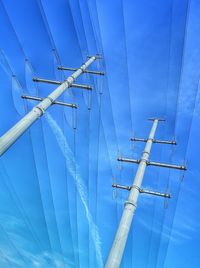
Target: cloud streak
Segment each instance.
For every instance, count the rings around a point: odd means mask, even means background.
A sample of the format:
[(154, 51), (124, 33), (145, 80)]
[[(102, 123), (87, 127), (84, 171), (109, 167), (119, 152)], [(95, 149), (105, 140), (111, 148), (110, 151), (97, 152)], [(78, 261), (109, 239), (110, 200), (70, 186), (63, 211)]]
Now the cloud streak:
[(56, 122), (48, 112), (47, 111), (45, 118), (46, 119), (54, 134), (58, 143), (60, 149), (66, 161), (67, 167), (69, 172), (74, 180), (82, 203), (84, 207), (85, 213), (91, 234), (92, 239), (95, 249), (99, 267), (103, 267), (103, 262), (101, 246), (101, 241), (98, 229), (95, 223), (89, 210), (88, 203), (88, 196), (87, 189), (83, 180), (80, 174), (80, 169), (75, 159), (72, 151), (69, 146), (65, 136), (63, 132)]

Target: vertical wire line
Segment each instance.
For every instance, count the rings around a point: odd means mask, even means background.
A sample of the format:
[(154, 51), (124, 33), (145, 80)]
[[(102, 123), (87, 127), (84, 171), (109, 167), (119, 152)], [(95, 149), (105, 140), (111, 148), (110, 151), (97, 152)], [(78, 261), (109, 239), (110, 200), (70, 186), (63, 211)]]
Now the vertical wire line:
[[(157, 251), (156, 258), (155, 266), (156, 268), (158, 264), (160, 249), (161, 251), (162, 235), (164, 230), (164, 226), (167, 210), (168, 204), (168, 200), (165, 199), (164, 202), (164, 210), (163, 215), (161, 221), (162, 222), (161, 225), (161, 233), (159, 239), (159, 246)], [(170, 181), (171, 172), (169, 169), (167, 179), (167, 184), (165, 190), (165, 192), (168, 192), (169, 191), (169, 187)], [(172, 146), (170, 155), (169, 160), (170, 163), (173, 158), (174, 152), (174, 148)]]
[(124, 35), (125, 54), (125, 59), (127, 67), (127, 73), (128, 87), (129, 103), (130, 113), (131, 133), (132, 136), (133, 132), (133, 122), (131, 110), (131, 102), (130, 98), (131, 100), (130, 93), (130, 74), (128, 64), (128, 54), (126, 38), (127, 38), (126, 35), (125, 19), (124, 12), (124, 2), (125, 1), (121, 0), (120, 4), (121, 6), (122, 15), (122, 19)]
[[(4, 165), (4, 169), (7, 176), (6, 185), (7, 188), (13, 200), (17, 200), (18, 204), (16, 204), (20, 212), (22, 217), (24, 220), (27, 227), (31, 233), (33, 238), (40, 249), (41, 249), (41, 246), (39, 240), (36, 236), (37, 235), (33, 232), (33, 228), (31, 223), (28, 219), (26, 214), (15, 190), (14, 189), (12, 184), (8, 177), (8, 175), (5, 167)], [(21, 84), (14, 73), (14, 69), (11, 66), (4, 54), (3, 55), (3, 56), (6, 62), (8, 68), (8, 72), (9, 72), (13, 80), (14, 78), (16, 82), (23, 92), (23, 88)], [(23, 102), (25, 113), (27, 109), (24, 102), (26, 100), (23, 100)], [(9, 181), (10, 186), (7, 184), (7, 181)], [(29, 229), (29, 224), (32, 227), (30, 228)], [(12, 188), (12, 192), (10, 188), (10, 187)], [(16, 112), (18, 113), (17, 109)], [(2, 164), (3, 166), (3, 161)], [(14, 197), (15, 195), (15, 199)]]
[[(119, 147), (116, 134), (116, 128), (113, 115), (113, 111), (111, 101), (110, 94), (109, 90), (108, 93), (110, 101), (111, 115), (113, 123), (114, 129), (114, 133), (116, 140), (117, 151), (118, 149), (119, 151)], [(105, 58), (103, 50), (102, 39), (101, 34), (100, 27), (98, 27), (99, 29), (99, 31), (101, 39), (100, 41), (101, 43), (99, 46), (101, 53), (105, 60)], [(93, 21), (91, 15), (91, 11), (89, 7), (89, 4), (88, 6), (89, 14), (91, 22), (92, 22), (92, 27), (95, 34), (96, 32), (96, 30), (93, 24)], [(105, 61), (101, 61), (101, 65), (104, 69), (107, 74), (106, 69), (106, 65)], [(98, 12), (96, 7), (97, 14), (97, 18), (98, 26), (100, 25), (99, 22), (99, 17)], [(107, 76), (105, 76), (105, 82), (107, 86), (108, 89), (108, 83)], [(97, 40), (96, 43), (98, 43)], [(96, 2), (95, 3), (96, 5)], [(104, 130), (104, 127), (103, 128)]]
[[(54, 50), (56, 53), (57, 62), (61, 65), (62, 65), (62, 62), (59, 55), (58, 51), (57, 51), (53, 36), (52, 35), (48, 21), (41, 2), (42, 1), (38, 0), (38, 4), (40, 8), (41, 14), (43, 14), (43, 20), (47, 21), (46, 22), (46, 27), (48, 27), (48, 31), (52, 46), (53, 46)], [(72, 115), (72, 125), (74, 132), (74, 142), (75, 140), (76, 129), (77, 121), (77, 117), (76, 110), (75, 112), (73, 108), (72, 110), (73, 114)], [(78, 38), (77, 33), (76, 34), (77, 41), (79, 48), (81, 57), (83, 61), (83, 58), (80, 45)], [(74, 246), (73, 245), (74, 251), (74, 256), (76, 261), (76, 257), (77, 257), (78, 259), (78, 263), (79, 265), (79, 257), (77, 256), (76, 256), (75, 251), (76, 250)], [(66, 119), (64, 111), (64, 109), (62, 110), (63, 114), (63, 118)], [(65, 163), (65, 167), (66, 177), (67, 175), (67, 167)], [(74, 21), (72, 19), (72, 22), (75, 30), (75, 28)], [(70, 12), (71, 13), (70, 5), (68, 3), (68, 5)], [(77, 196), (76, 198), (76, 208), (77, 206)], [(72, 92), (72, 96), (74, 100), (74, 95)], [(57, 221), (56, 219), (57, 229), (58, 227)], [(69, 220), (71, 223), (71, 220), (69, 216)], [(78, 238), (78, 231), (77, 233), (77, 240)], [(68, 205), (69, 203), (69, 198), (68, 200)], [(72, 243), (74, 242), (72, 238)], [(60, 241), (60, 245), (61, 245), (61, 241)], [(71, 16), (73, 19), (72, 15), (72, 13)], [(77, 223), (76, 226), (78, 225)], [(76, 229), (78, 230), (77, 227)], [(77, 242), (78, 244), (78, 239)], [(77, 209), (76, 210), (77, 212)], [(77, 217), (76, 218), (77, 220)], [(71, 227), (71, 224), (70, 225)], [(60, 240), (60, 237), (59, 239)]]
[[(166, 91), (164, 91), (165, 93), (165, 101), (164, 114), (166, 118), (167, 112), (167, 92), (169, 92), (169, 88), (170, 70), (170, 64), (172, 45), (172, 24), (173, 14), (174, 4), (174, 0), (171, 1), (170, 10), (170, 17), (169, 36), (169, 44), (168, 55), (167, 72)], [(147, 267), (149, 267), (150, 263), (150, 253), (152, 248), (153, 234), (153, 226), (155, 222), (156, 212), (156, 202), (154, 202), (153, 213), (153, 219), (151, 229), (150, 240), (150, 244), (148, 258)], [(160, 246), (161, 239), (163, 227), (163, 220), (162, 222), (161, 231), (159, 239), (159, 246), (157, 251), (156, 264), (157, 262), (158, 254)], [(162, 159), (164, 148), (163, 150), (163, 146), (161, 149), (161, 157)], [(158, 182), (159, 180), (161, 175), (162, 175), (160, 171), (158, 174)], [(167, 185), (168, 183), (170, 171), (168, 171), (168, 172)], [(165, 135), (166, 133), (167, 128), (165, 125)], [(172, 155), (170, 158), (171, 159)], [(158, 186), (158, 183), (157, 184)], [(164, 212), (165, 214), (165, 211)], [(164, 221), (164, 218), (163, 219)]]
[[(13, 24), (12, 24), (9, 16), (4, 5), (2, 3), (2, 6), (9, 22), (10, 26), (11, 26), (13, 31), (15, 35), (21, 50), (23, 55), (24, 55), (24, 58), (27, 59), (25, 52), (21, 43), (19, 40), (18, 36), (13, 26)], [(39, 184), (39, 179), (37, 174), (38, 186)], [(44, 218), (45, 218), (44, 213), (44, 209), (43, 211), (43, 214)], [(41, 193), (39, 190), (40, 196), (41, 198)], [(46, 223), (46, 219), (45, 219), (45, 223)], [(32, 145), (32, 142), (31, 143)]]
[[(87, 111), (86, 110), (87, 116), (87, 151), (87, 181), (88, 199), (88, 208), (89, 206), (89, 192), (90, 174), (90, 164), (89, 166), (90, 160), (90, 138), (91, 120), (91, 107), (92, 103), (91, 96), (91, 91), (88, 91), (87, 94), (88, 98)], [(88, 226), (88, 255), (87, 262), (89, 267), (90, 259), (90, 253), (89, 255), (90, 247), (90, 229), (89, 231), (90, 226)], [(90, 82), (91, 84), (91, 80), (89, 74), (86, 74), (86, 80)], [(95, 224), (96, 223), (96, 219), (94, 219)], [(96, 232), (95, 234), (95, 241), (96, 239)]]
[(35, 170), (36, 176), (38, 180), (37, 183), (39, 194), (40, 201), (43, 214), (45, 227), (47, 232), (48, 243), (50, 247), (51, 252), (52, 254), (52, 246), (50, 242), (49, 232), (48, 229), (47, 225), (46, 218), (44, 210), (45, 210), (44, 207), (42, 200), (42, 196), (40, 183), (39, 176), (36, 163), (35, 157), (36, 157), (34, 152), (33, 145), (34, 147), (32, 139), (31, 131), (29, 128), (28, 132), (29, 138), (31, 145), (31, 149), (33, 158), (33, 162)]
[[(167, 246), (166, 254), (165, 255), (163, 268), (165, 266), (167, 254), (168, 254), (169, 246), (169, 241), (171, 237), (173, 229), (174, 221), (177, 210), (179, 198), (180, 196), (181, 188), (184, 176), (184, 171), (180, 173), (178, 188), (177, 193), (177, 198), (175, 206), (174, 214), (173, 219), (171, 225), (170, 231), (169, 238)], [(188, 147), (190, 139), (192, 127), (194, 116), (195, 111), (197, 104), (197, 95), (199, 94), (196, 94), (194, 107), (192, 115), (192, 117), (190, 125), (188, 139), (186, 144), (185, 157), (183, 158), (186, 158), (188, 150), (189, 147)], [(199, 89), (199, 83), (198, 85), (198, 91)]]
[(11, 197), (15, 203), (16, 206), (19, 211), (20, 214), (23, 219), (25, 224), (27, 228), (30, 232), (32, 236), (33, 239), (35, 240), (36, 244), (41, 251), (42, 251), (42, 248), (39, 240), (37, 236), (34, 231), (32, 224), (28, 218), (28, 217), (25, 212), (20, 199), (19, 199), (18, 195), (15, 190), (10, 180), (9, 176), (5, 167), (2, 161), (2, 167), (3, 167), (6, 178), (6, 182), (4, 179), (4, 182), (9, 193)]
[[(83, 62), (83, 56), (81, 47), (80, 42), (79, 40), (77, 31), (75, 25), (74, 19), (73, 17), (71, 7), (69, 2), (68, 4), (69, 10), (71, 15), (72, 21), (73, 26), (75, 30), (77, 42), (82, 60)], [(77, 122), (78, 118), (77, 117), (77, 112), (76, 115), (76, 128), (74, 128), (74, 156), (76, 160), (76, 138)], [(77, 244), (79, 249), (79, 240), (78, 236), (79, 238), (78, 227), (78, 222), (76, 222), (77, 236)], [(76, 211), (78, 214), (77, 207), (78, 195), (76, 195)], [(75, 166), (75, 173), (76, 175), (74, 176), (77, 176), (77, 171)], [(80, 263), (80, 258), (78, 261), (79, 265)], [(83, 91), (82, 93), (82, 98), (83, 96)], [(89, 258), (88, 256), (88, 260), (89, 262)], [(77, 216), (76, 219), (77, 221)], [(89, 166), (89, 163), (88, 164)], [(89, 237), (88, 238), (89, 240)], [(79, 256), (78, 257), (79, 259)]]
[[(105, 59), (102, 42), (101, 31), (100, 29), (99, 18), (96, 3), (97, 2), (95, 2), (97, 18), (97, 22), (99, 30), (99, 35), (100, 39), (98, 44), (97, 39), (97, 31), (94, 25), (93, 19), (91, 14), (93, 14), (91, 10), (89, 4), (88, 7), (89, 15), (93, 30), (95, 39), (98, 49), (99, 53), (100, 51), (101, 53), (104, 58)], [(117, 150), (119, 150), (119, 147), (116, 134), (116, 127), (114, 122), (113, 111), (111, 103), (110, 104), (112, 117), (114, 129), (114, 133), (115, 137)], [(110, 162), (110, 168), (113, 178), (113, 172), (111, 160), (108, 145), (107, 147), (108, 155)], [(119, 218), (118, 213), (118, 204), (116, 199), (115, 205), (116, 211), (115, 211), (117, 220)], [(104, 61), (101, 61), (100, 65), (102, 69), (104, 69), (106, 73), (106, 66), (106, 65)], [(108, 83), (107, 78), (104, 78), (104, 84), (106, 83), (108, 89)], [(104, 134), (105, 132), (104, 127), (102, 122), (102, 130)], [(108, 93), (110, 97), (110, 93), (108, 91)], [(105, 141), (106, 143), (106, 138)], [(101, 98), (101, 95), (100, 96)], [(102, 121), (102, 118), (101, 120)]]
[(97, 199), (99, 184), (99, 160), (100, 144), (100, 135), (101, 129), (100, 131), (101, 121), (101, 100), (102, 96), (100, 95), (99, 105), (98, 122), (98, 138), (97, 151), (97, 155), (96, 172), (96, 186), (95, 191), (96, 189), (95, 196), (95, 215), (94, 220), (97, 225), (97, 220), (98, 204), (98, 199)]
[[(26, 223), (26, 225), (28, 224), (32, 227), (30, 228), (32, 229), (28, 228), (31, 232), (32, 235), (36, 242), (39, 246), (40, 250), (42, 250), (41, 244), (38, 238), (33, 230), (35, 230), (34, 229), (25, 212), (21, 203), (19, 200), (18, 195), (15, 191), (13, 187), (12, 187), (15, 195), (18, 201), (19, 202), (20, 202), (20, 210), (22, 214), (21, 214), (24, 219)], [(12, 76), (12, 79), (15, 79), (16, 82), (21, 89), (24, 95), (24, 90), (21, 84), (17, 78), (17, 76), (13, 73), (15, 73), (13, 68), (11, 66), (7, 59), (8, 58), (5, 58), (7, 65)], [(28, 109), (27, 108), (26, 102), (23, 101), (24, 110), (26, 113)], [(18, 111), (17, 111), (15, 107), (16, 112), (19, 114)], [(11, 187), (12, 185), (12, 184), (10, 181)], [(12, 199), (15, 200), (15, 199), (16, 198)], [(11, 192), (10, 193), (12, 196)], [(13, 81), (12, 82), (13, 84)], [(5, 167), (4, 168), (5, 170)]]
[[(77, 129), (77, 124), (76, 126), (75, 128), (73, 128), (74, 135), (73, 136), (73, 147), (74, 155), (74, 159), (76, 159), (76, 153), (77, 155), (76, 148), (76, 141)], [(79, 250), (79, 236), (78, 227), (77, 214), (76, 216), (76, 222), (77, 238), (77, 246)], [(76, 213), (77, 213), (77, 203), (78, 199), (77, 194), (77, 189), (76, 191), (75, 201)], [(77, 168), (75, 164), (74, 167), (75, 180), (77, 180)], [(79, 253), (77, 256), (77, 262), (80, 267), (80, 262)], [(77, 123), (77, 122), (76, 120), (76, 125)]]
[[(101, 95), (102, 93), (101, 91), (99, 96), (100, 96), (99, 111), (98, 128), (98, 133), (99, 131), (98, 138), (98, 146), (97, 144), (98, 148), (97, 161), (96, 173), (97, 171), (96, 175), (97, 173), (96, 177), (97, 183), (98, 185), (98, 171), (99, 155), (99, 141), (100, 129), (101, 113)], [(96, 212), (95, 215), (95, 224), (97, 220), (97, 190), (98, 186), (96, 186), (95, 201)], [(84, 27), (82, 14), (80, 9), (80, 11), (80, 13), (82, 21), (83, 29), (85, 29)], [(101, 80), (97, 79), (97, 86), (99, 89), (98, 83), (99, 81), (103, 81), (103, 79)], [(98, 68), (99, 68), (100, 64), (98, 60), (97, 63)], [(86, 37), (86, 33), (84, 30), (85, 40), (87, 40)], [(88, 76), (91, 83), (92, 83), (91, 78), (91, 76)], [(95, 40), (96, 45), (98, 48), (98, 42), (97, 44), (96, 38)], [(100, 92), (101, 90), (102, 92), (102, 87), (100, 87)], [(97, 92), (96, 95), (96, 96), (98, 100)], [(79, 8), (80, 8), (80, 4), (79, 3)], [(95, 37), (95, 36), (94, 34), (94, 39)], [(89, 106), (90, 108), (90, 103)], [(93, 30), (94, 32), (94, 29)], [(94, 80), (93, 81), (94, 83)]]
[[(61, 250), (61, 254), (64, 266), (65, 268), (64, 256), (63, 252), (59, 235), (58, 230), (57, 220), (55, 214), (55, 209), (53, 197), (52, 188), (50, 177), (50, 175), (48, 163), (47, 153), (46, 149), (46, 145), (44, 141), (44, 133), (43, 124), (41, 120), (41, 124), (42, 134), (43, 140), (42, 140), (45, 150), (44, 149), (46, 161), (47, 167), (47, 172), (49, 176), (49, 182), (51, 194), (51, 198), (54, 211), (55, 222), (56, 222), (58, 236)], [(40, 182), (38, 174), (36, 162), (35, 157), (36, 157), (34, 151), (33, 147), (34, 147), (32, 140), (31, 130), (29, 127), (28, 131), (30, 138), (31, 145), (34, 162), (36, 172), (38, 179), (39, 190), (41, 201), (43, 212), (45, 222), (48, 238), (51, 251), (51, 254), (53, 254), (52, 244), (51, 243), (50, 236), (49, 232), (46, 218), (45, 214), (44, 210), (45, 211), (42, 200), (42, 196)], [(36, 83), (36, 90), (38, 96), (39, 90), (38, 86)], [(26, 108), (25, 106), (26, 112), (27, 114), (28, 110), (27, 102), (25, 102), (26, 104)], [(34, 69), (33, 69), (32, 65), (31, 65), (33, 73), (35, 73)], [(30, 66), (30, 63), (29, 64)]]
[[(169, 186), (170, 176), (171, 172), (169, 171), (168, 175), (167, 184), (167, 189), (166, 190), (170, 189), (169, 188)], [(166, 212), (166, 210), (165, 208), (162, 222), (162, 232), (164, 227), (163, 224), (164, 226), (164, 221), (166, 214), (165, 216)], [(174, 151), (173, 149), (170, 155), (170, 162), (172, 160), (174, 152)], [(158, 252), (160, 251), (161, 241), (161, 236), (160, 238), (159, 248)], [(158, 265), (158, 258), (159, 254), (157, 253), (157, 258), (156, 265)], [(178, 95), (177, 97), (177, 104), (178, 102)], [(162, 237), (162, 234), (161, 235)]]
[[(176, 133), (177, 124), (178, 108), (178, 101), (180, 97), (181, 91), (181, 84), (183, 76), (183, 72), (184, 62), (185, 53), (187, 38), (188, 28), (189, 18), (189, 14), (191, 1), (189, 0), (188, 0), (187, 4), (186, 17), (185, 22), (185, 26), (184, 33), (185, 31), (183, 43), (182, 58), (181, 70), (180, 72), (179, 87), (178, 96), (176, 106), (176, 112), (174, 126), (174, 133)], [(170, 230), (169, 238), (167, 243), (167, 247), (163, 262), (165, 267), (165, 264), (168, 251), (169, 245), (169, 241), (172, 233), (172, 229), (177, 208), (178, 201), (181, 188), (181, 183), (179, 183), (177, 192), (177, 196), (174, 213)], [(191, 130), (191, 125), (190, 123), (189, 134)], [(188, 138), (187, 145), (189, 141), (189, 136)], [(194, 109), (193, 112), (194, 114)], [(186, 155), (186, 152), (185, 153)]]
[[(131, 102), (130, 85), (130, 76), (128, 62), (128, 55), (127, 44), (126, 37), (127, 39), (126, 32), (125, 22), (124, 9), (124, 1), (121, 0), (120, 3), (122, 16), (122, 20), (124, 36), (125, 55), (125, 59), (127, 68), (126, 68), (128, 84), (128, 97), (130, 117), (130, 122), (131, 136), (133, 133), (133, 121), (131, 109)], [(130, 231), (129, 237), (133, 238), (133, 228), (131, 228)], [(133, 254), (131, 254), (131, 264), (130, 262), (131, 268), (133, 265)], [(133, 248), (133, 241), (131, 238), (131, 248)], [(122, 175), (122, 170), (120, 170), (120, 180)], [(119, 222), (119, 212), (117, 211), (118, 220)], [(133, 103), (133, 100), (132, 101)]]

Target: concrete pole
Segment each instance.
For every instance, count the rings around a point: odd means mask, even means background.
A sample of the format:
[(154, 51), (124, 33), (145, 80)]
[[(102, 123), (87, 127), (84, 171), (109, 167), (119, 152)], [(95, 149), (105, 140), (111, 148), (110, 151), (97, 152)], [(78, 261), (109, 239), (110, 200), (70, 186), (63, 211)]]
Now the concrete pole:
[(146, 145), (141, 157), (140, 161), (134, 180), (133, 185), (132, 185), (128, 199), (125, 203), (125, 205), (119, 226), (111, 249), (106, 263), (104, 268), (118, 268), (120, 265), (124, 250), (129, 232), (132, 221), (136, 208), (137, 202), (140, 192), (140, 188), (143, 180), (144, 174), (151, 149), (155, 133), (158, 123), (159, 119), (154, 119), (153, 125), (150, 132), (149, 137), (146, 142)]
[(54, 101), (64, 93), (71, 85), (76, 79), (78, 77), (86, 70), (88, 66), (92, 64), (95, 60), (99, 58), (99, 56), (91, 56), (85, 63), (70, 76), (59, 86), (47, 97), (36, 106), (26, 115), (16, 124), (2, 136), (0, 138), (0, 156), (26, 131), (38, 118), (42, 116), (47, 109), (52, 105)]

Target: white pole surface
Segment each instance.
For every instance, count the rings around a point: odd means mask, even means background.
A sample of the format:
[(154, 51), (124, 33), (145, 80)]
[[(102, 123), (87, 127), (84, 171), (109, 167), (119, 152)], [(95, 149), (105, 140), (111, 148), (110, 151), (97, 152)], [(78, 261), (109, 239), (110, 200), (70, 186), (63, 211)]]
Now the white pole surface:
[(148, 161), (151, 148), (156, 130), (158, 123), (158, 119), (155, 119), (152, 127), (144, 150), (142, 154), (138, 168), (135, 177), (128, 199), (125, 203), (125, 205), (119, 226), (118, 227), (113, 244), (108, 257), (107, 261), (105, 265), (105, 268), (118, 268), (120, 265), (123, 254), (127, 239), (130, 228), (136, 207), (138, 198), (140, 193), (139, 190), (141, 186), (147, 164), (145, 163)]
[(92, 56), (78, 69), (70, 76), (59, 86), (47, 97), (36, 106), (26, 115), (16, 124), (2, 136), (0, 138), (0, 156), (22, 135), (36, 120), (44, 114), (45, 110), (47, 110), (57, 98), (61, 96), (65, 91), (75, 80), (78, 77), (86, 70), (89, 65), (95, 61), (98, 57), (94, 56)]

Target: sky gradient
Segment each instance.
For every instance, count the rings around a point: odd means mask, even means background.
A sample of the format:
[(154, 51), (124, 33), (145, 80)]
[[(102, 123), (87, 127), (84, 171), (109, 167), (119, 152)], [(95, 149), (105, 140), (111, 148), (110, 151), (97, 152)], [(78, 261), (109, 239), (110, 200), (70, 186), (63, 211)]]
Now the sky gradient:
[(101, 54), (103, 59), (92, 64), (90, 70), (105, 71), (106, 75), (101, 77), (84, 74), (76, 82), (94, 86), (93, 92), (74, 88), (68, 89), (59, 100), (79, 105), (77, 110), (56, 105), (52, 106), (0, 159), (0, 268), (48, 267), (71, 268), (103, 267), (115, 234), (128, 193), (111, 187), (113, 183), (128, 185), (132, 183), (137, 166), (116, 161), (119, 156), (139, 158), (145, 144), (129, 142), (132, 136), (147, 138), (152, 124), (146, 119), (153, 117), (166, 118), (166, 123), (160, 122), (156, 134), (156, 139), (177, 140), (177, 146), (153, 144), (150, 160), (178, 164), (186, 164), (189, 169), (185, 172), (151, 167), (147, 168), (142, 187), (158, 191), (172, 193), (172, 198), (167, 201), (157, 197), (144, 195), (140, 196), (121, 267), (126, 268), (170, 268), (187, 267), (196, 268), (200, 266), (199, 244), (200, 240), (199, 176), (200, 174), (198, 154), (200, 149), (199, 137), (200, 121), (200, 2), (196, 0), (69, 0), (23, 0), (19, 1), (0, 0), (0, 84), (1, 88), (0, 109), (0, 137), (28, 112), (37, 102), (20, 99), (22, 94), (44, 97), (55, 89), (55, 85), (36, 83), (32, 82), (33, 77), (57, 80), (65, 80), (71, 73), (57, 70), (57, 66), (78, 67), (86, 61), (87, 55)]

